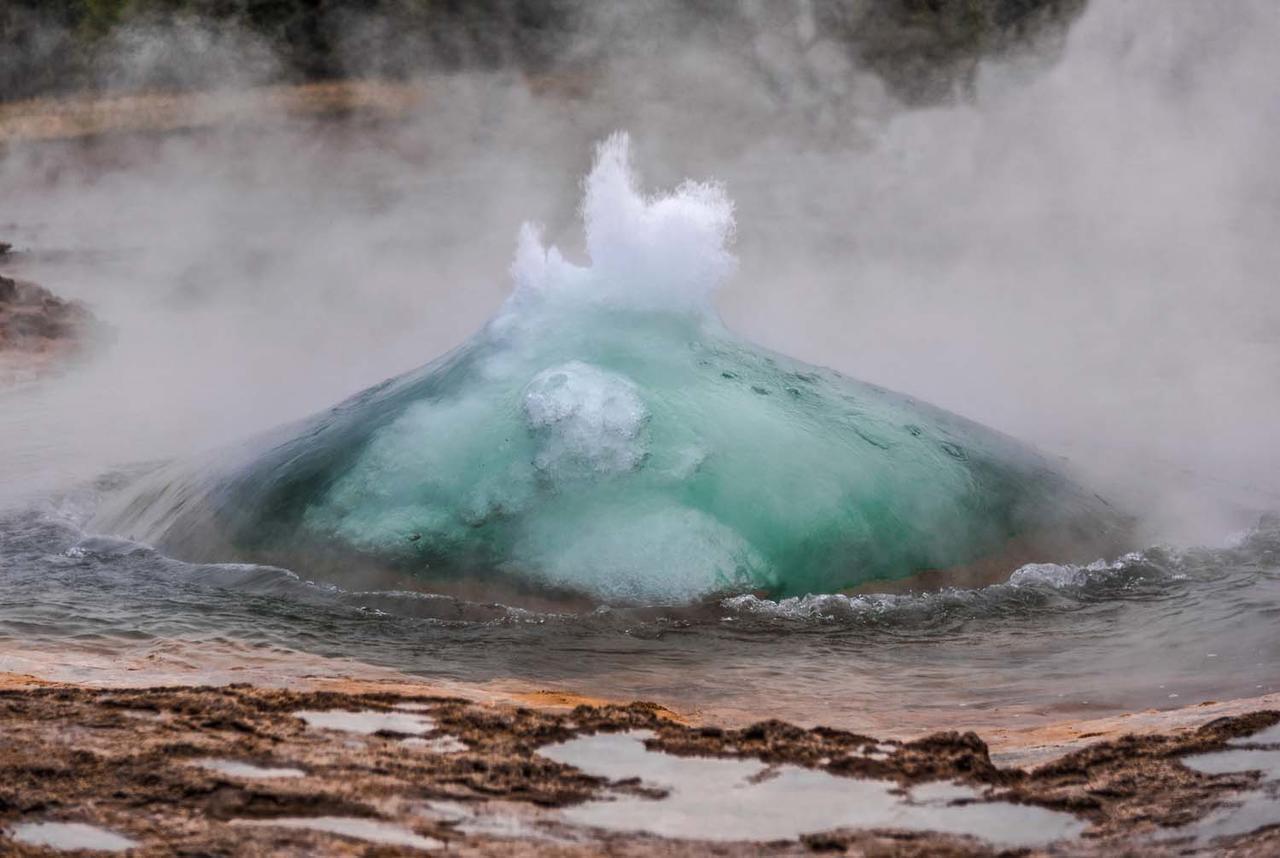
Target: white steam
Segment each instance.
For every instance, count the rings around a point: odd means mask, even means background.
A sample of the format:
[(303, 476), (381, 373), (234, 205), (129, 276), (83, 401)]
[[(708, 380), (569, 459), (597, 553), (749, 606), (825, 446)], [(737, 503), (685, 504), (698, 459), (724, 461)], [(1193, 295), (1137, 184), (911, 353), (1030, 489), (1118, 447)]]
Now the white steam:
[[(619, 51), (580, 99), (544, 94), (512, 75), (458, 75), (425, 81), (416, 114), (401, 122), (271, 122), (182, 135), (108, 139), (80, 147), (11, 145), (0, 160), (0, 238), (35, 250), (16, 272), (88, 303), (115, 331), (115, 340), (86, 366), (36, 389), (0, 394), (0, 496), (90, 476), (121, 461), (182, 453), (223, 442), (310, 411), (459, 344), (502, 305), (510, 238), (527, 218), (546, 224), (545, 238), (527, 229), (513, 272), (520, 289), (533, 293), (552, 282), (622, 282), (635, 300), (715, 301), (731, 327), (772, 348), (916, 395), (1068, 456), (1105, 490), (1147, 513), (1161, 538), (1189, 541), (1280, 502), (1280, 289), (1280, 170), (1280, 6), (1269, 0), (1094, 0), (1072, 30), (1057, 62), (984, 66), (968, 102), (912, 111), (895, 107), (872, 76), (821, 40), (777, 30), (746, 59), (680, 36), (680, 26), (611, 8), (601, 26), (653, 29), (669, 51)], [(636, 198), (622, 139), (609, 143), (588, 192), (586, 246), (576, 241), (576, 187), (595, 141), (619, 126), (631, 129), (643, 171), (664, 187), (687, 175), (719, 177), (737, 200), (739, 272), (728, 289), (734, 212), (719, 186), (688, 185), (667, 198)], [(656, 244), (678, 248), (684, 283), (662, 297), (643, 290)], [(185, 44), (207, 44), (214, 68), (227, 64), (232, 36), (199, 40), (184, 30)], [(133, 57), (168, 56), (166, 36), (128, 43)], [(744, 65), (764, 67), (775, 84), (766, 93)], [(259, 68), (261, 48), (249, 39), (243, 53)]]

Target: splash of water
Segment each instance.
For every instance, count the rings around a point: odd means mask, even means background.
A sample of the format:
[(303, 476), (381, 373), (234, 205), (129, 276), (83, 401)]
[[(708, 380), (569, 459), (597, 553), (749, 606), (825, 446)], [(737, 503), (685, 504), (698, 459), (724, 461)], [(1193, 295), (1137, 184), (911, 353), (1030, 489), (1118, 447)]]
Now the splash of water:
[(687, 182), (670, 194), (647, 197), (638, 190), (624, 135), (601, 144), (582, 205), (589, 265), (574, 265), (526, 225), (511, 269), (516, 289), (497, 316), (467, 344), (426, 367), (368, 390), (330, 411), (209, 462), (172, 466), (135, 487), (97, 523), (161, 545), (189, 559), (245, 559), (313, 568), (386, 567), (444, 584), (481, 581), (528, 590), (564, 589), (611, 601), (685, 601), (720, 592), (762, 591), (781, 596), (836, 590), (927, 571), (983, 567), (1004, 557), (1005, 572), (1029, 559), (1059, 559), (1075, 546), (1092, 558), (1120, 529), (1118, 516), (1028, 448), (991, 430), (903, 396), (754, 347), (723, 328), (711, 299), (735, 268), (733, 206), (719, 185)]

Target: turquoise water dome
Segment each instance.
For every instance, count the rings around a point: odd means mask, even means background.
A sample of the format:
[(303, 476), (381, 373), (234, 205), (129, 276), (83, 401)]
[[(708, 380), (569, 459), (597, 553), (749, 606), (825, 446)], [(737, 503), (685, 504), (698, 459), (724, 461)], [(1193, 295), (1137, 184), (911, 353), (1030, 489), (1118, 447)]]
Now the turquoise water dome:
[(516, 289), (497, 316), (461, 348), (415, 371), (378, 385), (326, 412), (202, 463), (173, 465), (137, 483), (103, 516), (103, 525), (194, 560), (250, 560), (307, 569), (376, 568), (413, 576), (429, 587), (470, 593), (483, 584), (518, 593), (568, 592), (612, 603), (682, 603), (721, 593), (751, 591), (783, 596), (836, 591), (923, 573), (1052, 558), (1081, 545), (1092, 551), (1119, 531), (1119, 518), (1106, 504), (1059, 473), (1040, 455), (1004, 435), (904, 396), (758, 348), (727, 331), (712, 308), (712, 293), (732, 274), (732, 205), (718, 185), (686, 183), (669, 195), (645, 197), (636, 188), (624, 135), (600, 145), (583, 207), (589, 266), (573, 266), (526, 225), (512, 269)]

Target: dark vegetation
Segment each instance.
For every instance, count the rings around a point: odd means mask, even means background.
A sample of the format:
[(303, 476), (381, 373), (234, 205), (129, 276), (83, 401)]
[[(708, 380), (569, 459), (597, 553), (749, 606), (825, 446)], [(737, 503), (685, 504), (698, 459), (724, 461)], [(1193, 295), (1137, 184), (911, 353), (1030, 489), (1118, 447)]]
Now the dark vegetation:
[(1060, 32), (1086, 0), (812, 0), (812, 27), (795, 27), (803, 5), (797, 0), (569, 0), (0, 0), (0, 101), (81, 92), (190, 89), (222, 84), (330, 80), (356, 76), (403, 77), (431, 71), (510, 69), (529, 75), (587, 75), (610, 55), (638, 48), (655, 57), (681, 39), (700, 38), (748, 53), (761, 37), (784, 38), (801, 54), (817, 43), (831, 41), (883, 77), (895, 95), (909, 102), (938, 101), (964, 89), (978, 56), (1004, 51)]

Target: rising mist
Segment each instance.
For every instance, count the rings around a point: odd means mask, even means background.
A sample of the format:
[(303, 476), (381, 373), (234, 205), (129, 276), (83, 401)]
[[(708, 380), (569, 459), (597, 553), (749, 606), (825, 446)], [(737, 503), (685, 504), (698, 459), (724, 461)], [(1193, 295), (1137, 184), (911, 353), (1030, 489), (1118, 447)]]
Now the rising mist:
[[(1094, 0), (1064, 34), (988, 60), (937, 99), (911, 103), (862, 57), (833, 49), (811, 14), (778, 15), (749, 48), (659, 13), (642, 19), (605, 13), (562, 51), (592, 60), (589, 71), (549, 80), (507, 69), (434, 71), (422, 77), (417, 107), (396, 121), (271, 119), (161, 136), (122, 136), (77, 144), (9, 145), (0, 164), (1, 224), (26, 253), (17, 273), (89, 304), (108, 329), (105, 340), (85, 364), (42, 386), (6, 394), (0, 409), (4, 496), (93, 476), (119, 464), (192, 452), (295, 418), (450, 349), (480, 327), (505, 297), (519, 223), (535, 219), (567, 253), (582, 252), (574, 206), (594, 142), (616, 128), (632, 132), (640, 170), (664, 187), (686, 176), (723, 181), (737, 203), (739, 272), (718, 298), (728, 325), (765, 346), (921, 397), (1064, 455), (1102, 491), (1147, 514), (1156, 539), (1209, 539), (1276, 504), (1280, 471), (1273, 427), (1280, 412), (1276, 229), (1280, 211), (1275, 43), (1280, 10), (1261, 0), (1210, 8), (1201, 3)], [(164, 57), (195, 55), (228, 90), (248, 100), (278, 66), (252, 35), (202, 36), (199, 21), (125, 33), (101, 73), (115, 82), (143, 79)]]

